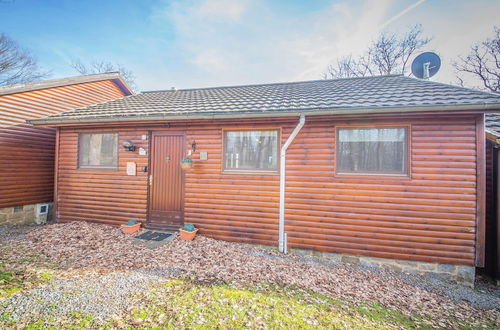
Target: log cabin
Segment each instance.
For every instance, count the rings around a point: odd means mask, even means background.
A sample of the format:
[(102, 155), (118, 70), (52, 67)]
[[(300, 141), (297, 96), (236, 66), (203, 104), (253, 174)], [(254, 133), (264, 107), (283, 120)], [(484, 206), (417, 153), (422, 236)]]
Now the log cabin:
[[(217, 239), (278, 247), (281, 252), (292, 251), (325, 255), (344, 261), (407, 272), (427, 272), (469, 283), (474, 281), (474, 266), (484, 266), (485, 218), (485, 112), (500, 111), (500, 96), (440, 83), (397, 75), (240, 86), (144, 92), (112, 101), (29, 121), (35, 125), (55, 127), (57, 131), (55, 175), (55, 216), (57, 221), (89, 221), (116, 225), (135, 218), (147, 228), (174, 231), (185, 223), (195, 223), (201, 234)], [(192, 159), (192, 167), (184, 171), (180, 165), (184, 158)]]
[(4, 86), (0, 87), (0, 223), (19, 224), (33, 223), (34, 219), (40, 221), (50, 213), (50, 203), (53, 197), (54, 175), (54, 153), (56, 129), (48, 127), (35, 127), (26, 124), (26, 120), (43, 117), (65, 111), (123, 97), (134, 93), (119, 73), (106, 73), (67, 78)]

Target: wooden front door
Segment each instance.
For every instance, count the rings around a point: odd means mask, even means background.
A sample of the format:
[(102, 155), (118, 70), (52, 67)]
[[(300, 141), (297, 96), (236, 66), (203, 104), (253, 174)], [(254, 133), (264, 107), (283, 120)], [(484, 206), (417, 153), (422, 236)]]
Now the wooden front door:
[(149, 209), (149, 217), (147, 225), (150, 228), (170, 230), (175, 230), (183, 225), (184, 178), (184, 173), (180, 165), (180, 161), (184, 157), (185, 145), (185, 137), (183, 132), (166, 132), (153, 132), (152, 137), (151, 160), (150, 180)]

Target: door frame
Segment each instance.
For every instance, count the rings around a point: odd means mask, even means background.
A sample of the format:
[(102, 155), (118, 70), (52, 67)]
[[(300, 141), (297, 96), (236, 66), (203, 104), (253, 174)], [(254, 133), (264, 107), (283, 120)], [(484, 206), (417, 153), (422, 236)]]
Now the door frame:
[[(158, 129), (154, 130), (148, 130), (148, 144), (149, 148), (148, 161), (148, 173), (146, 182), (147, 188), (147, 200), (146, 207), (147, 205), (146, 220), (143, 227), (148, 228), (158, 228), (158, 226), (151, 226), (150, 218), (151, 216), (151, 198), (152, 194), (151, 189), (150, 178), (153, 172), (152, 165), (152, 161), (154, 149), (154, 137), (159, 136), (183, 136), (183, 150), (182, 148), (183, 155), (186, 155), (187, 146), (186, 143), (186, 130), (181, 130)], [(183, 216), (182, 217), (182, 225), (184, 222), (185, 198), (185, 172), (183, 172), (181, 180), (182, 180), (182, 203), (181, 208)]]

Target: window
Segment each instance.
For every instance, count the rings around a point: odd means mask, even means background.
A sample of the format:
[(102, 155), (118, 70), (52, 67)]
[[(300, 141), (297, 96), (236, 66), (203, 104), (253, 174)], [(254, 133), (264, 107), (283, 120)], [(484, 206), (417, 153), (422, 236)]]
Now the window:
[(79, 168), (117, 168), (117, 159), (118, 137), (118, 133), (79, 133)]
[(278, 140), (279, 134), (278, 130), (240, 130), (236, 131), (224, 131), (224, 170), (243, 170), (258, 171), (275, 171), (278, 167)]
[(337, 174), (394, 175), (407, 175), (408, 152), (407, 137), (407, 128), (400, 127), (398, 128), (338, 128), (337, 145)]

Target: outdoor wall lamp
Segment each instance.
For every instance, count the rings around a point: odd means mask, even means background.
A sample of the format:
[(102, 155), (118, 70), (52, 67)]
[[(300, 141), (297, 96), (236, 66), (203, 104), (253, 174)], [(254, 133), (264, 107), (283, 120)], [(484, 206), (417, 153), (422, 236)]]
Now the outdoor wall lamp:
[(134, 151), (136, 150), (136, 146), (134, 146), (132, 142), (128, 140), (127, 140), (123, 142), (123, 146), (126, 151)]
[(194, 140), (191, 145), (192, 149), (192, 152), (195, 152), (196, 150), (196, 141)]

